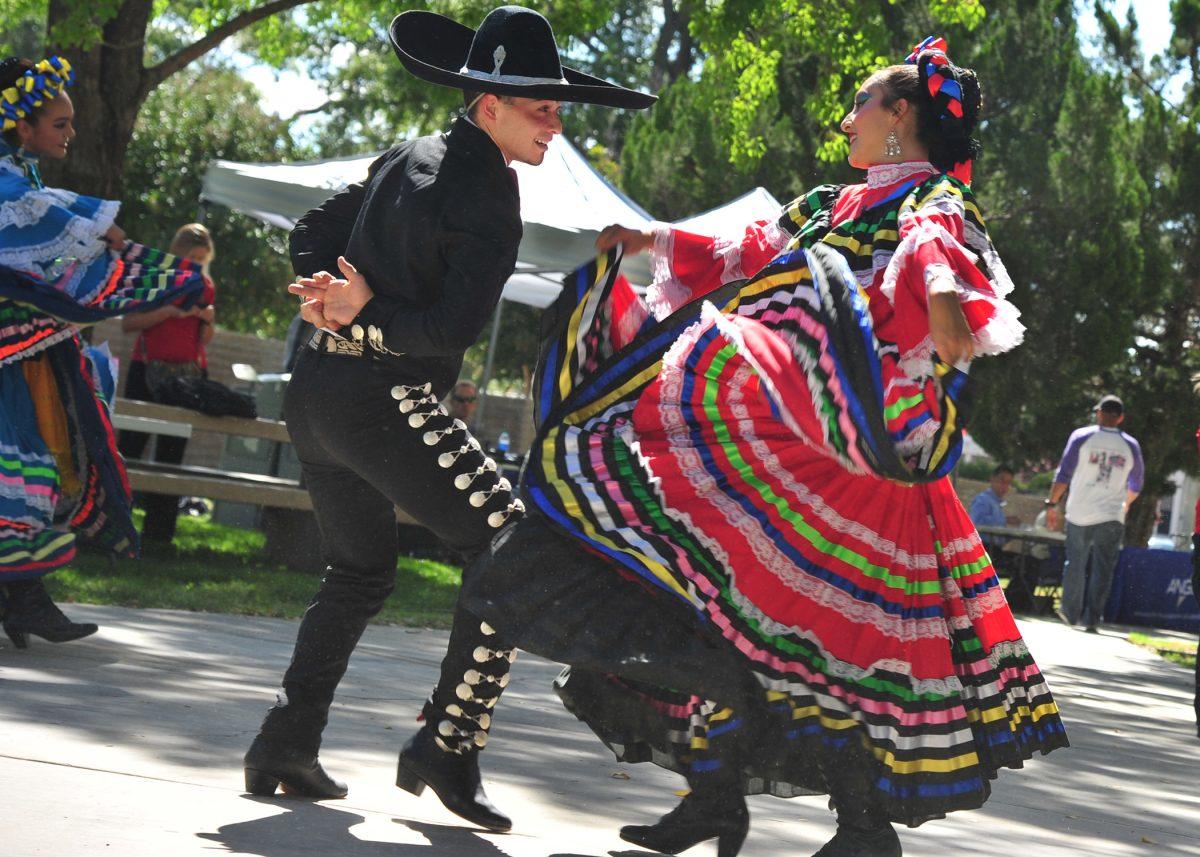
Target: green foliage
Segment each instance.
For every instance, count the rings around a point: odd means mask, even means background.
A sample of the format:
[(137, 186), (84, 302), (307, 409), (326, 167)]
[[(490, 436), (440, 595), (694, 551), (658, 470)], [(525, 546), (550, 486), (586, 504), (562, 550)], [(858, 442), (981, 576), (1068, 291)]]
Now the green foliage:
[[(127, 193), (121, 216), (122, 227), (139, 241), (165, 249), (177, 227), (196, 218), (204, 169), (212, 160), (279, 161), (303, 154), (293, 145), (286, 125), (278, 118), (264, 113), (258, 105), (259, 93), (232, 69), (200, 64), (171, 78), (150, 97), (141, 112), (130, 147), (126, 177)], [(217, 304), (218, 325), (240, 331), (282, 337), (296, 310), (283, 286), (291, 280), (291, 269), (286, 256), (286, 233), (219, 206), (212, 207), (207, 220), (217, 247), (212, 273), (219, 292)]]
[[(173, 546), (148, 552), (139, 560), (121, 561), (113, 568), (106, 557), (83, 551), (71, 565), (45, 579), (55, 601), (291, 618), (301, 617), (318, 585), (318, 576), (277, 565), (266, 565), (261, 559), (265, 537), (261, 532), (214, 524), (206, 518), (181, 517)], [(373, 621), (377, 623), (440, 628), (449, 628), (460, 579), (460, 569), (430, 560), (401, 557), (397, 572), (397, 591)]]

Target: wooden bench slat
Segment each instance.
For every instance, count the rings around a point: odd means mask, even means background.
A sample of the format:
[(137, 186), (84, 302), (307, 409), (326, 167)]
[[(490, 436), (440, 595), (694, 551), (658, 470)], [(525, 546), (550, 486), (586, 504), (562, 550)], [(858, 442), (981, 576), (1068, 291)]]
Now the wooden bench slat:
[[(148, 461), (128, 460), (126, 465), (132, 487), (139, 491), (179, 496), (192, 496), (271, 507), (313, 511), (311, 497), (297, 481), (264, 475), (225, 471), (202, 467), (164, 464)], [(404, 512), (397, 510), (397, 523), (416, 525), (416, 521)]]
[(179, 465), (143, 460), (126, 460), (127, 467), (135, 467), (141, 471), (161, 473), (183, 477), (193, 477), (224, 479), (234, 482), (289, 488), (300, 488), (299, 482), (293, 479), (262, 474), (224, 470), (194, 465)]
[(140, 463), (131, 463), (128, 468), (131, 485), (140, 491), (180, 496), (197, 496), (209, 499), (302, 510), (312, 510), (312, 503), (307, 491), (294, 484), (290, 486), (204, 475), (173, 472), (140, 467)]
[(249, 419), (229, 416), (217, 417), (206, 415), (189, 409), (118, 397), (114, 401), (114, 411), (118, 414), (188, 424), (199, 430), (259, 438), (286, 443), (291, 442), (284, 422), (261, 419)]

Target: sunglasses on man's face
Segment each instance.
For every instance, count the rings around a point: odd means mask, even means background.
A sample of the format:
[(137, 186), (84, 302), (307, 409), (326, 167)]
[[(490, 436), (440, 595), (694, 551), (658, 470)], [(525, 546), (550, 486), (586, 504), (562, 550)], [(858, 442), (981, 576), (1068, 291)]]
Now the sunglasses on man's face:
[(452, 400), (458, 403), (464, 404), (475, 403), (477, 396), (469, 396), (465, 397), (461, 396), (454, 394), (456, 395), (452, 395)]

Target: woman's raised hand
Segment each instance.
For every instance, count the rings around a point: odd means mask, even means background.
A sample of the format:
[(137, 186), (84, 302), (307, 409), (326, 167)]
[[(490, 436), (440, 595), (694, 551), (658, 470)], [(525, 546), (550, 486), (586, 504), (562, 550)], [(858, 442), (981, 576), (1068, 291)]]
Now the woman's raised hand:
[(613, 224), (602, 230), (596, 240), (596, 248), (603, 253), (619, 244), (624, 245), (625, 253), (632, 255), (647, 249), (654, 241), (653, 233), (649, 230), (636, 230), (617, 224)]
[(974, 340), (969, 326), (963, 313), (955, 284), (948, 280), (936, 280), (930, 284), (928, 302), (930, 333), (934, 348), (940, 359), (953, 366), (974, 357)]

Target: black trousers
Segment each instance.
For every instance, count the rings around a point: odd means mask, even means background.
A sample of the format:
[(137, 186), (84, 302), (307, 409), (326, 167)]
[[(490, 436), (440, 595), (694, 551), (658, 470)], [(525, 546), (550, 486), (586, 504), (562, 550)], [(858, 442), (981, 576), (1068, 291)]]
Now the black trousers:
[[(150, 493), (141, 493), (139, 502), (145, 511), (142, 533), (143, 541), (170, 545), (175, 535), (180, 497), (176, 496)], [(187, 438), (160, 435), (156, 437), (153, 461), (171, 464), (182, 464), (187, 445)], [(132, 361), (128, 369), (124, 394), (126, 398), (153, 402), (154, 398), (146, 382), (146, 364), (141, 361)], [(125, 459), (141, 459), (151, 436), (147, 433), (131, 431), (120, 431), (118, 441), (118, 449)]]
[[(285, 395), (285, 417), (315, 509), (327, 572), (303, 617), (293, 656), (282, 682), (287, 702), (271, 710), (263, 726), (265, 736), (316, 750), (337, 686), (368, 620), (379, 612), (394, 588), (398, 549), (394, 505), (469, 558), (483, 550), (502, 525), (519, 514), (494, 469), (462, 425), (447, 417), (421, 380), (398, 378), (374, 357), (319, 353), (305, 346)], [(449, 743), (462, 739), (458, 750), (485, 742), (487, 714), (507, 682), (511, 653), (479, 619), (458, 607), (439, 683), (425, 712)]]

